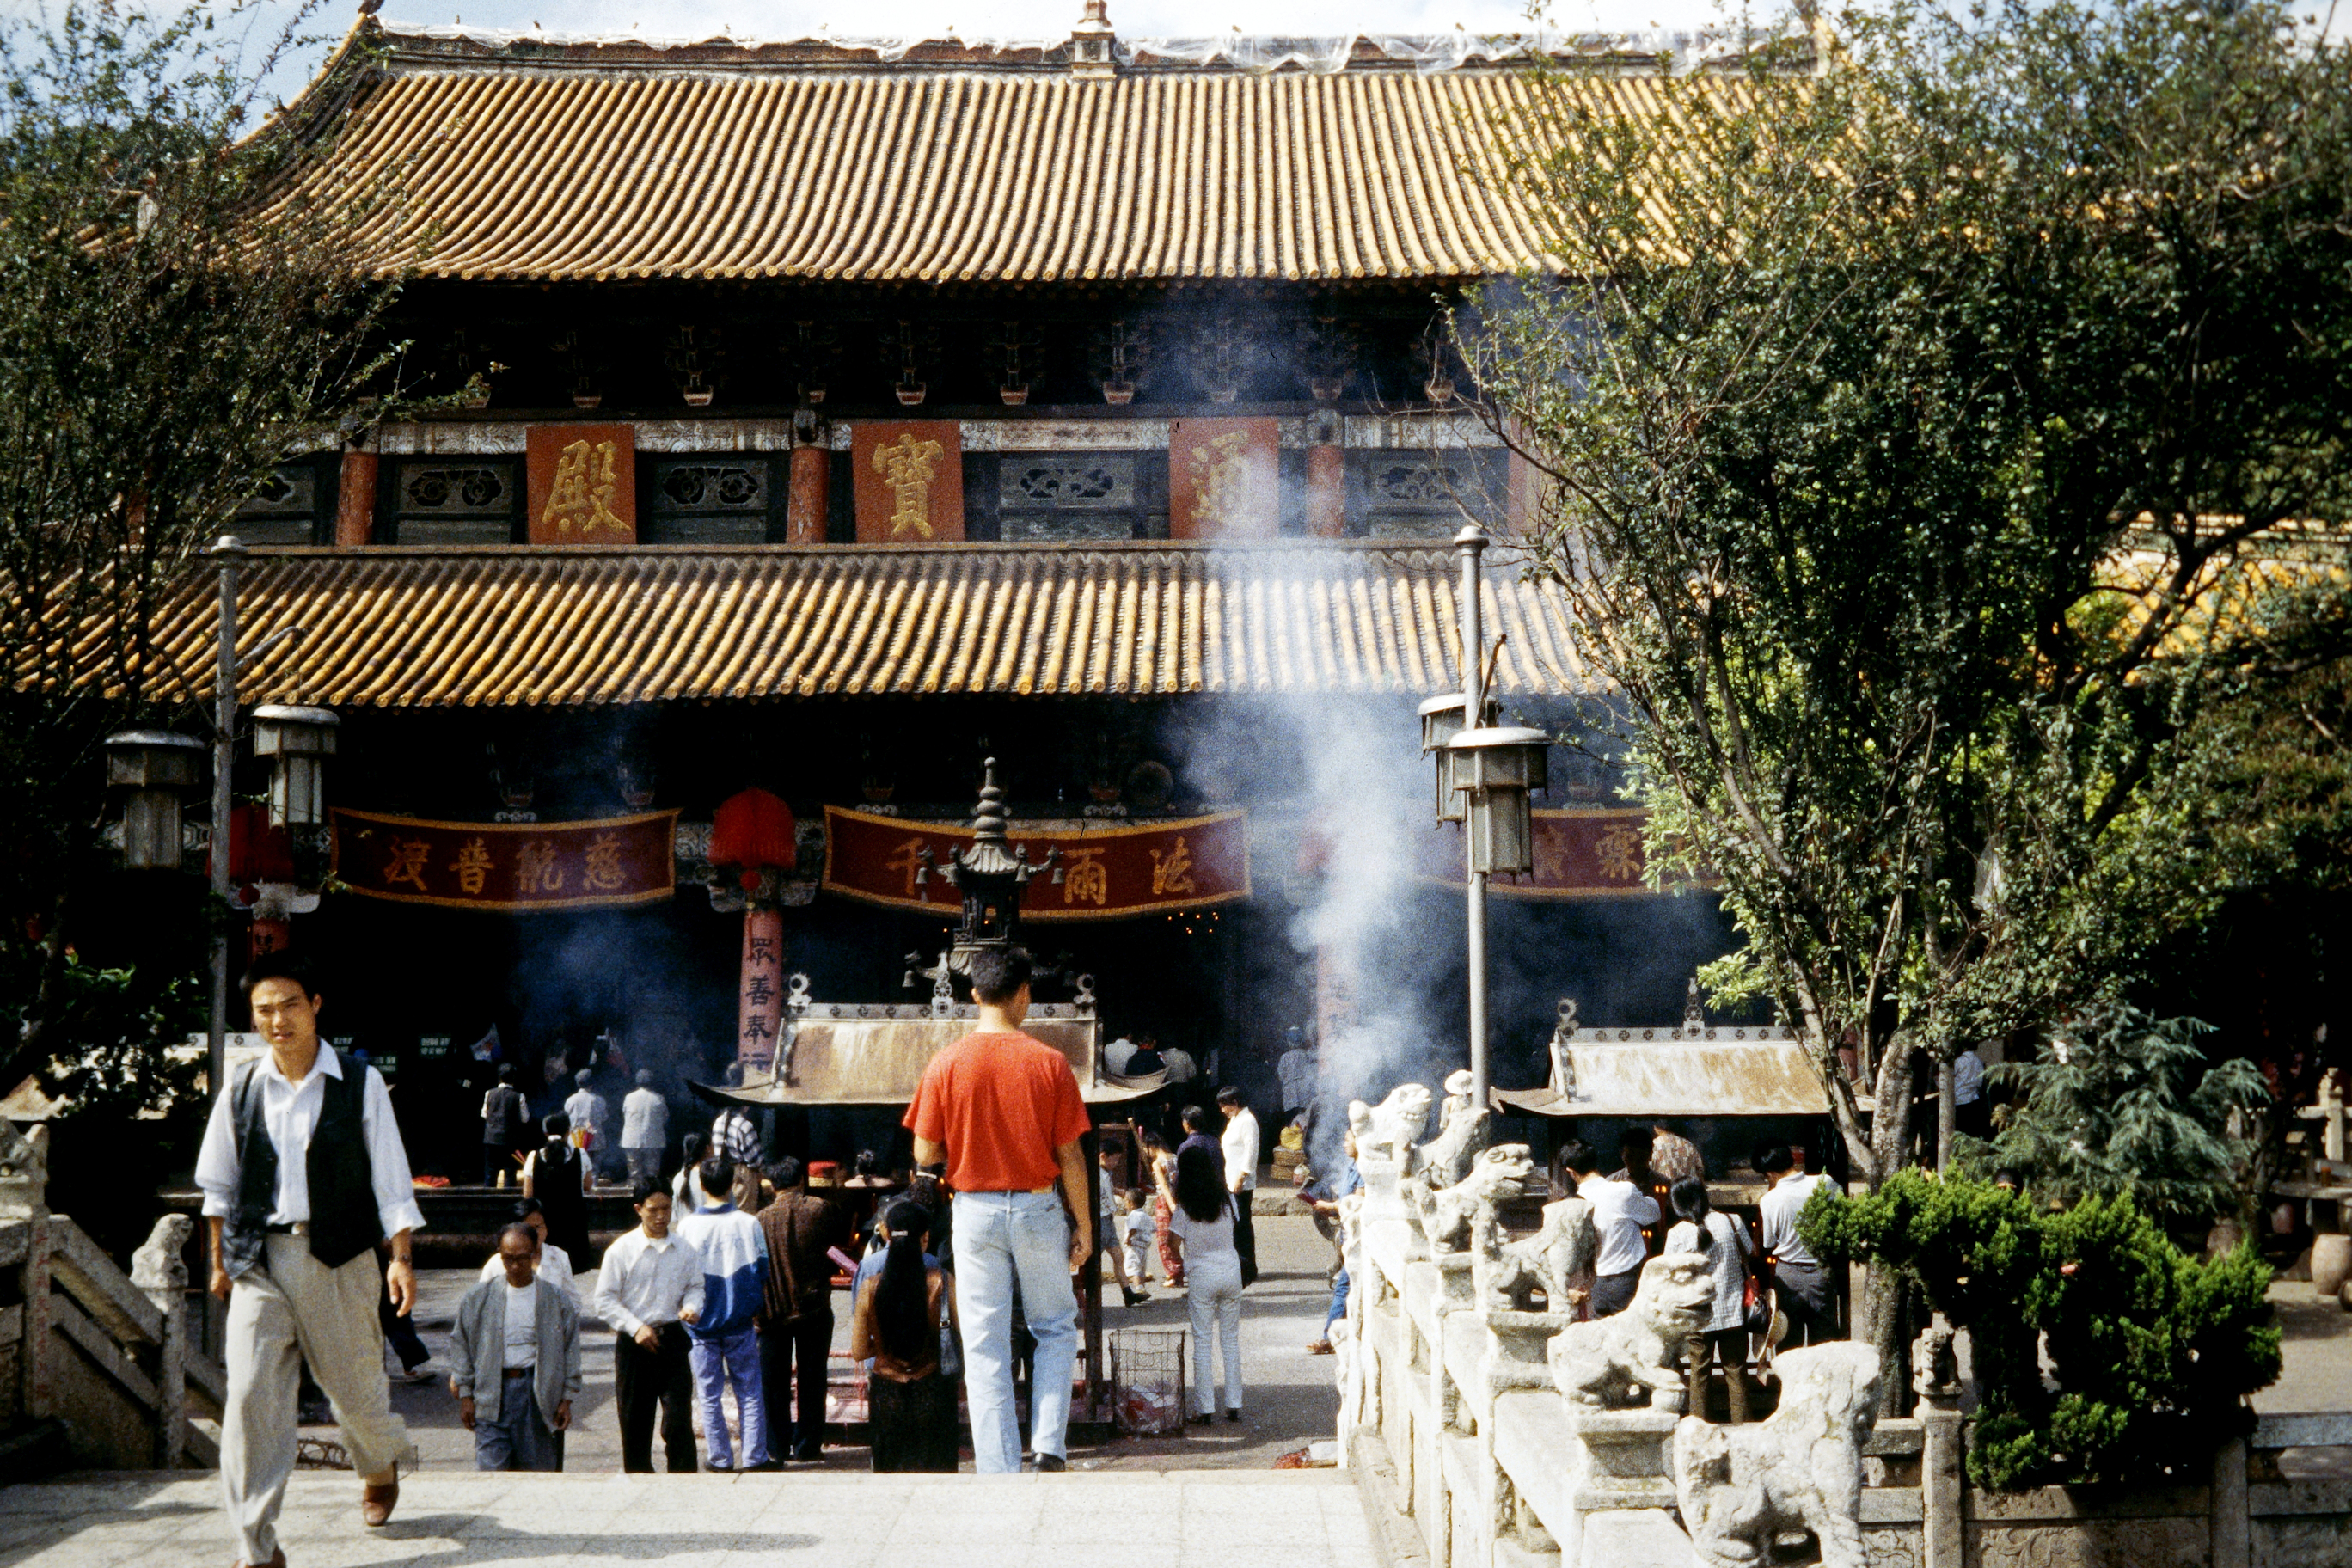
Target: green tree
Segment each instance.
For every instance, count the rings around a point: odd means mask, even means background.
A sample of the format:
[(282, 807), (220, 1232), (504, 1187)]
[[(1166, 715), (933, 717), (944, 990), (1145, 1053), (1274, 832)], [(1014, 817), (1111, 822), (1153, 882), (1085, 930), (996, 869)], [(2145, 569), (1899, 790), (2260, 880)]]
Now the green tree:
[(298, 181), (304, 131), (278, 117), (258, 125), (258, 86), (300, 42), (298, 19), (257, 54), (215, 33), (208, 7), (152, 14), (74, 0), (47, 16), (0, 18), (0, 820), (8, 826), (0, 867), (0, 1085), (58, 1059), (121, 1046), (110, 1033), (128, 1018), (171, 1034), (191, 1025), (174, 963), (79, 963), (69, 929), (74, 898), (137, 896), (104, 884), (100, 739), (121, 724), (181, 719), (209, 672), (175, 667), (152, 634), (161, 606), (193, 585), (191, 560), (289, 456), (356, 427), (388, 363), (375, 331), (400, 279), (375, 268), (353, 237), (366, 216), (397, 197), (399, 171), (351, 184), (315, 173)]
[(2024, 1175), (2036, 1196), (2065, 1205), (2091, 1196), (2131, 1198), (2140, 1209), (2171, 1228), (2198, 1231), (2218, 1215), (2242, 1209), (2244, 1170), (2255, 1152), (2262, 1111), (2271, 1098), (2259, 1068), (2242, 1058), (2210, 1066), (2198, 1040), (2211, 1028), (2194, 1019), (2158, 1020), (2121, 1006), (2059, 1032), (2033, 1061), (2005, 1064), (1991, 1073), (2023, 1090), (2016, 1113), (1992, 1142), (1991, 1159)]
[[(2278, 5), (2061, 4), (1844, 15), (1820, 70), (1766, 47), (1746, 71), (1661, 79), (1639, 113), (1574, 92), (1539, 93), (1493, 174), (1500, 194), (1550, 226), (1556, 269), (1494, 289), (1456, 333), (1502, 428), (1549, 485), (1532, 560), (1573, 600), (1592, 666), (1614, 684), (1662, 873), (1711, 870), (1746, 943), (1706, 975), (1717, 999), (1768, 996), (1802, 1034), (1862, 1178), (1874, 1186), (1903, 1161), (1915, 1047), (1948, 1060), (1965, 1041), (2044, 1024), (2121, 994), (2156, 932), (2201, 909), (2201, 786), (2210, 769), (2196, 731), (2228, 632), (2215, 604), (2288, 519), (2347, 516), (2352, 384), (2352, 54), (2303, 36)], [(1891, 1350), (1893, 1296), (1874, 1279), (1863, 1331)], [(1861, 1047), (1861, 1082), (1838, 1070), (1843, 1042)]]
[(2214, 1438), (2248, 1429), (2246, 1396), (2277, 1379), (2282, 1339), (2264, 1295), (2272, 1276), (2250, 1244), (2209, 1265), (2181, 1252), (2128, 1197), (2091, 1197), (2055, 1214), (2035, 1200), (1970, 1179), (1947, 1179), (1909, 1168), (1863, 1199), (1819, 1193), (1799, 1221), (1802, 1235), (1824, 1258), (1859, 1258), (1918, 1289), (1954, 1325), (1969, 1329), (1979, 1397), (1967, 1461), (1978, 1484), (2000, 1489), (2096, 1481), (2202, 1482)]

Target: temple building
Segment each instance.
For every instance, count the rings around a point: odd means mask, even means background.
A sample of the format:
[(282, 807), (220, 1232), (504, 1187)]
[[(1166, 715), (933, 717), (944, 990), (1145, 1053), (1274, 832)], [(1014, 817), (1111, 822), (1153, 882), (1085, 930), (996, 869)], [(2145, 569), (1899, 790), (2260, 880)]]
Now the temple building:
[[(396, 309), (403, 392), (439, 401), (289, 464), (240, 521), (244, 700), (332, 709), (335, 877), (312, 911), (282, 914), (258, 860), (239, 874), (325, 963), (343, 1036), (389, 1068), (421, 1164), (467, 1170), (473, 1097), (492, 1058), (520, 1061), (535, 1089), (590, 1061), (703, 1081), (768, 1055), (795, 973), (825, 1003), (922, 1003), (955, 896), (916, 872), (926, 844), (945, 857), (994, 757), (1017, 842), (1062, 855), (1023, 895), (1028, 940), (1067, 975), (1090, 974), (1108, 1033), (1150, 1029), (1273, 1109), (1285, 1032), (1370, 1031), (1366, 1083), (1460, 1045), (1460, 840), (1433, 825), (1415, 705), (1461, 684), (1454, 535), (1467, 519), (1495, 532), (1482, 588), (1496, 697), (1517, 721), (1586, 734), (1605, 713), (1558, 595), (1522, 572), (1532, 478), (1473, 399), (1445, 317), (1492, 278), (1559, 267), (1498, 170), (1536, 93), (1582, 94), (1598, 112), (1645, 113), (1662, 60), (1654, 43), (1586, 39), (1548, 49), (1455, 39), (1126, 41), (1094, 1), (1069, 38), (1051, 45), (652, 43), (360, 26), (290, 108), (314, 151), (301, 179), (392, 180), (373, 238), (410, 279)], [(1556, 746), (1533, 875), (1496, 890), (1497, 1084), (1540, 1084), (1556, 999), (1574, 994), (1591, 1025), (1675, 1019), (1691, 968), (1726, 944), (1711, 900), (1644, 886), (1638, 826), (1612, 773)], [(181, 668), (205, 668), (215, 612), (209, 575), (174, 609), (165, 637)]]

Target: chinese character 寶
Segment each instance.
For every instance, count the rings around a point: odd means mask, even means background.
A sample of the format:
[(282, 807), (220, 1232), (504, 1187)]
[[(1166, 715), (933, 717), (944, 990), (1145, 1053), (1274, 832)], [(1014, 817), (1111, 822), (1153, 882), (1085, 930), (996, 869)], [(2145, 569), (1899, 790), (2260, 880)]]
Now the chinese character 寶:
[(1238, 521), (1244, 503), (1247, 470), (1244, 454), (1248, 439), (1246, 433), (1234, 430), (1192, 448), (1190, 466), (1194, 492), (1193, 514), (1197, 524), (1205, 528), (1224, 526)]
[(929, 489), (935, 466), (945, 454), (941, 444), (935, 440), (917, 441), (911, 433), (902, 433), (896, 442), (876, 447), (873, 465), (893, 492), (890, 536), (896, 538), (910, 530), (925, 540), (935, 537), (929, 520)]

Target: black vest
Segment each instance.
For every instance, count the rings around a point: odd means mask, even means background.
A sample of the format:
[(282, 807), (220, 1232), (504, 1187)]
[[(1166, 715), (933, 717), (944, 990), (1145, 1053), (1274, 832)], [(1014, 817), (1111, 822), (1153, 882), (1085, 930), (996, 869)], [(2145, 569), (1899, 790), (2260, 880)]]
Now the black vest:
[[(375, 1199), (362, 1116), (367, 1069), (336, 1054), (342, 1076), (324, 1075), (321, 1110), (306, 1157), (310, 1215), (309, 1242), (313, 1258), (327, 1268), (338, 1267), (373, 1247), (383, 1237), (380, 1211)], [(231, 1081), (232, 1112), (240, 1177), (236, 1209), (224, 1224), (223, 1252), (227, 1273), (236, 1278), (260, 1263), (264, 1256), (266, 1227), (273, 1209), (279, 1156), (266, 1125), (258, 1061), (243, 1066)]]

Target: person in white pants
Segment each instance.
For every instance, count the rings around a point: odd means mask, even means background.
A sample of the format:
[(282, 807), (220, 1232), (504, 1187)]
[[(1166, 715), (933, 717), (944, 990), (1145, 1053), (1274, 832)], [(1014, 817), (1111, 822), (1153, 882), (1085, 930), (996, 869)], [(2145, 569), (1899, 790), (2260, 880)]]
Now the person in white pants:
[(1230, 1423), (1242, 1420), (1243, 1398), (1239, 1336), (1243, 1284), (1241, 1258), (1234, 1240), (1234, 1199), (1226, 1185), (1220, 1153), (1202, 1144), (1180, 1149), (1173, 1189), (1162, 1185), (1171, 1204), (1171, 1241), (1180, 1248), (1193, 1342), (1193, 1425), (1206, 1425), (1214, 1417), (1216, 1386), (1210, 1373), (1210, 1347), (1213, 1329), (1223, 1373), (1225, 1416)]

